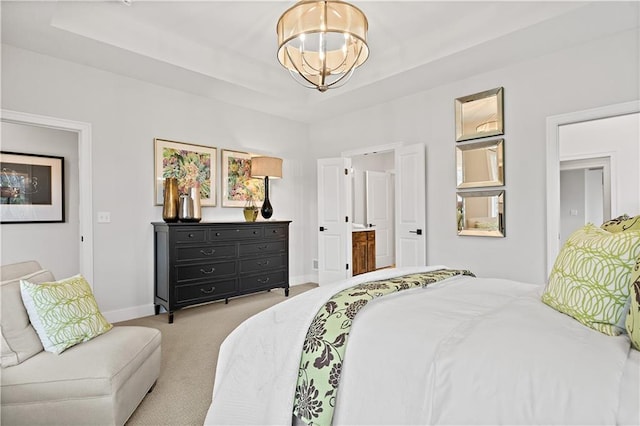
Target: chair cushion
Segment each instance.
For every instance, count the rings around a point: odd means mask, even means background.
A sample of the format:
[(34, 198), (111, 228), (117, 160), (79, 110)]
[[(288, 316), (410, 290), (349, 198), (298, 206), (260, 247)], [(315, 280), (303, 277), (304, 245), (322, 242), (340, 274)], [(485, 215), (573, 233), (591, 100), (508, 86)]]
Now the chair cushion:
[(31, 324), (20, 293), (20, 280), (24, 279), (37, 283), (54, 280), (53, 274), (47, 270), (43, 270), (37, 262), (31, 261), (1, 267), (0, 297), (1, 309), (0, 325), (2, 346), (2, 353), (1, 364), (2, 368), (16, 365), (42, 351), (43, 347), (34, 329)]
[(89, 340), (111, 329), (112, 325), (101, 314), (90, 287), (82, 275), (76, 275), (69, 278), (54, 282), (47, 282), (36, 284), (24, 279), (20, 281), (21, 295), (32, 325), (35, 329), (46, 351), (60, 353), (72, 346)]
[(59, 355), (44, 351), (31, 358), (29, 362), (4, 370), (1, 378), (2, 386), (1, 398), (3, 404), (17, 404), (36, 403), (74, 399), (92, 398), (115, 394), (132, 375), (161, 344), (161, 334), (157, 329), (145, 327), (125, 326), (115, 326), (109, 331), (93, 339), (70, 348)]

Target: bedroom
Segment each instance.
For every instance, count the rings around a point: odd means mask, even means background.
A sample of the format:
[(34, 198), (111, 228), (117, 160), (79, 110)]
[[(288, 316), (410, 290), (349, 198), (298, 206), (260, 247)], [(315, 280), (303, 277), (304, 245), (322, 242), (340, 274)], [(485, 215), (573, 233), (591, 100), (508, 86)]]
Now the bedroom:
[[(638, 20), (637, 3), (607, 3), (579, 4), (554, 19), (462, 52), (436, 61), (385, 83), (385, 98), (370, 99), (374, 87), (356, 87), (358, 74), (337, 93), (309, 94), (299, 89), (300, 96), (331, 96), (338, 100), (327, 107), (318, 106), (318, 116), (307, 120), (283, 117), (275, 106), (272, 114), (257, 111), (264, 100), (219, 80), (199, 95), (184, 85), (201, 83), (202, 75), (170, 68), (172, 80), (164, 83), (147, 65), (162, 67), (158, 60), (141, 60), (128, 51), (107, 46), (106, 56), (118, 60), (99, 70), (90, 54), (79, 64), (72, 53), (78, 39), (69, 36), (71, 45), (48, 46), (43, 40), (4, 33), (13, 27), (5, 21), (13, 5), (3, 0), (2, 109), (91, 123), (91, 136), (93, 276), (92, 283), (99, 306), (111, 322), (153, 314), (153, 234), (150, 222), (160, 220), (162, 208), (153, 205), (153, 138), (158, 137), (210, 146), (273, 155), (284, 158), (284, 178), (271, 185), (276, 218), (291, 220), (290, 284), (317, 281), (312, 261), (317, 258), (315, 160), (339, 155), (343, 151), (400, 142), (425, 144), (427, 156), (427, 263), (464, 267), (478, 274), (541, 283), (546, 280), (546, 117), (632, 101), (639, 99)], [(498, 86), (504, 87), (507, 148), (507, 237), (503, 239), (465, 238), (456, 236), (453, 204), (455, 196), (453, 99)], [(34, 247), (34, 243), (15, 242), (25, 231), (31, 236), (41, 231), (37, 225), (2, 225), (2, 263), (34, 257), (51, 267), (64, 268), (55, 275), (66, 276), (79, 267), (78, 259), (57, 259), (48, 246)], [(217, 207), (203, 209), (205, 221), (242, 219), (240, 210)], [(298, 89), (279, 68), (274, 70), (279, 84)], [(111, 223), (97, 223), (97, 212), (110, 212)], [(49, 5), (33, 17), (46, 20), (52, 12)], [(216, 99), (229, 93), (238, 95), (235, 101)], [(275, 36), (272, 23), (267, 23), (268, 37)], [(275, 8), (276, 19), (284, 4), (280, 2)], [(47, 232), (56, 233), (56, 226), (48, 225)], [(399, 83), (402, 79), (412, 82), (408, 87)], [(64, 26), (62, 17), (55, 25)]]

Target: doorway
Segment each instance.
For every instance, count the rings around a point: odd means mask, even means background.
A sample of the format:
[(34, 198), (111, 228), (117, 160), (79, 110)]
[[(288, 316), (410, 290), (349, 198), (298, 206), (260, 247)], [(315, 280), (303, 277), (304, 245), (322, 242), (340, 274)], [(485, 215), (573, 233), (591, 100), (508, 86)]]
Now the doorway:
[(351, 219), (352, 229), (357, 232), (363, 228), (375, 231), (375, 265), (377, 270), (395, 265), (395, 225), (394, 221), (395, 203), (395, 156), (393, 151), (386, 152), (376, 152), (352, 156), (351, 161), (352, 193), (352, 210)]
[(611, 218), (611, 157), (606, 157), (590, 158), (560, 161), (560, 246), (564, 245), (570, 234), (574, 231), (588, 223), (592, 223), (598, 225)]
[(2, 109), (0, 118), (2, 122), (68, 131), (77, 134), (78, 152), (78, 170), (79, 200), (78, 204), (79, 224), (79, 271), (93, 287), (93, 249), (92, 204), (91, 137), (91, 124), (52, 117)]

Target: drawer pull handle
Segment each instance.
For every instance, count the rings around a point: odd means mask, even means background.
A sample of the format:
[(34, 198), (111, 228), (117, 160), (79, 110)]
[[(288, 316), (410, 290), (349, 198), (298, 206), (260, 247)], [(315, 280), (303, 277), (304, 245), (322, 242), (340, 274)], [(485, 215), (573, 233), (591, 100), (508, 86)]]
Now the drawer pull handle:
[(259, 266), (267, 266), (270, 262), (270, 260), (266, 260), (262, 262), (257, 262)]
[(214, 272), (215, 270), (215, 268), (213, 267), (209, 270), (205, 270), (201, 268), (200, 271), (201, 273), (206, 274), (210, 274)]
[(271, 231), (274, 233), (278, 233), (278, 231), (279, 230), (275, 229)]
[(268, 248), (268, 245), (264, 245), (262, 246), (258, 246), (259, 251), (260, 250), (263, 250)]
[(203, 249), (199, 251), (204, 255), (209, 256), (214, 254), (216, 250), (215, 249), (211, 249), (207, 250)]
[(200, 291), (205, 294), (210, 294), (214, 292), (215, 290), (215, 286), (213, 286), (208, 290), (206, 290), (202, 288), (201, 287)]
[(255, 230), (253, 232), (254, 236), (256, 234), (258, 234), (258, 232), (259, 231)]
[(188, 234), (188, 238), (194, 238), (195, 235), (193, 233), (189, 233), (191, 234)]
[(216, 236), (220, 236), (221, 235), (220, 232), (216, 232), (215, 235)]
[(257, 281), (263, 284), (269, 283), (270, 279), (268, 276), (266, 279), (262, 279), (258, 278)]

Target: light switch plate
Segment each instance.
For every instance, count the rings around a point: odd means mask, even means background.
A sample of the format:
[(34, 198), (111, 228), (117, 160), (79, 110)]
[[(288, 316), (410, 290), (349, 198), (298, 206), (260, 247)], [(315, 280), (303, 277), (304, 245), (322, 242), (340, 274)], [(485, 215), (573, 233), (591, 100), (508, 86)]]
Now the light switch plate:
[(110, 212), (98, 212), (97, 215), (97, 222), (100, 223), (110, 223), (111, 221), (110, 216)]

